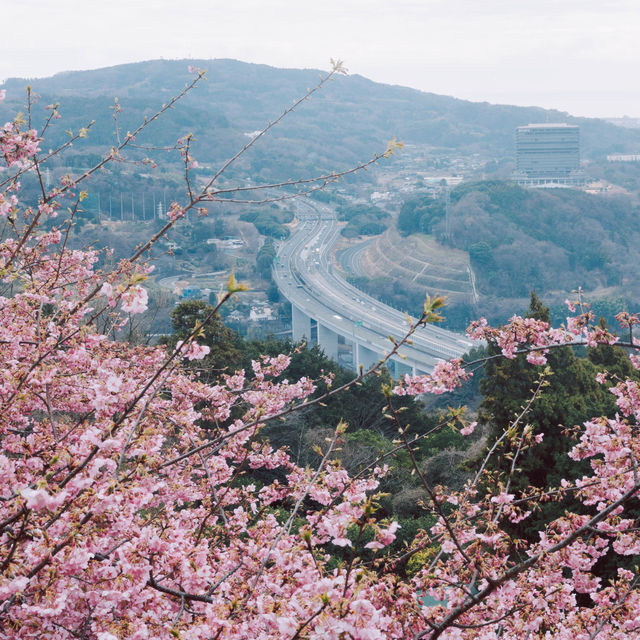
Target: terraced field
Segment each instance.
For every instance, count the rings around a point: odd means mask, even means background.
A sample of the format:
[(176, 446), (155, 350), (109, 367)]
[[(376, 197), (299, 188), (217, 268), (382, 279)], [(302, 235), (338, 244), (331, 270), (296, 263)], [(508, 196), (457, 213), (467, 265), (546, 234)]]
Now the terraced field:
[(375, 239), (362, 253), (359, 258), (361, 274), (371, 279), (382, 278), (401, 281), (406, 285), (447, 296), (451, 302), (477, 302), (477, 296), (473, 282), (473, 275), (470, 268), (468, 254), (463, 251), (441, 246), (429, 235), (413, 235), (405, 238), (400, 236), (395, 229), (390, 229)]

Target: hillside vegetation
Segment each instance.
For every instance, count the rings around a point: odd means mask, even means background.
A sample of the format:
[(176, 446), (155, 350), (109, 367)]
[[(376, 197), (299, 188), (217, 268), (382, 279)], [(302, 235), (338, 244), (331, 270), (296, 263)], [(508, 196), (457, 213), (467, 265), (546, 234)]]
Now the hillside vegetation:
[(599, 296), (623, 295), (629, 302), (640, 299), (640, 288), (632, 275), (640, 257), (640, 236), (636, 223), (640, 211), (637, 204), (628, 196), (593, 195), (570, 189), (537, 190), (525, 189), (511, 182), (488, 181), (462, 184), (450, 192), (449, 221), (450, 235), (446, 237), (445, 201), (423, 196), (408, 199), (402, 207), (397, 222), (402, 234), (429, 233), (443, 245), (468, 252), (480, 294), (485, 302), (500, 298), (523, 298), (533, 289), (543, 294), (562, 297), (579, 285)]
[[(387, 141), (394, 135), (406, 143), (502, 157), (512, 155), (514, 128), (532, 122), (565, 121), (580, 125), (583, 157), (597, 160), (612, 152), (636, 152), (640, 142), (640, 131), (626, 130), (601, 120), (572, 117), (556, 111), (466, 101), (402, 87), (376, 83), (357, 75), (339, 77), (270, 133), (271, 143), (258, 145), (234, 169), (257, 179), (285, 178), (346, 167), (385, 149)], [(0, 88), (7, 91), (6, 101), (0, 107), (0, 120), (4, 121), (22, 107), (27, 83), (41, 96), (36, 111), (51, 103), (61, 102), (62, 124), (55, 123), (47, 137), (47, 144), (53, 147), (66, 139), (66, 129), (77, 130), (93, 117), (96, 121), (87, 140), (69, 155), (67, 162), (88, 166), (103, 145), (112, 145), (114, 125), (110, 108), (116, 95), (123, 109), (119, 119), (124, 133), (183, 87), (190, 77), (186, 68), (190, 64), (208, 69), (208, 80), (185, 98), (180, 108), (167, 112), (161, 123), (153, 123), (139, 140), (157, 145), (171, 145), (180, 134), (195, 133), (194, 154), (201, 163), (218, 163), (228, 158), (249, 139), (245, 135), (261, 128), (318, 81), (318, 71), (282, 69), (230, 60), (167, 61), (157, 60), (87, 71), (67, 72), (43, 79), (8, 79)]]
[[(601, 296), (618, 295), (623, 286), (625, 298), (637, 299), (639, 290), (631, 274), (638, 257), (638, 239), (634, 224), (638, 209), (629, 198), (586, 195), (577, 191), (529, 192), (509, 183), (487, 182), (462, 185), (451, 191), (450, 210), (451, 237), (444, 240), (444, 203), (425, 196), (407, 199), (400, 213), (397, 226), (402, 234), (422, 232), (445, 246), (468, 252), (481, 297), (480, 308), (469, 308), (469, 273), (464, 266), (456, 277), (463, 285), (435, 281), (441, 276), (432, 266), (443, 261), (425, 257), (415, 273), (406, 261), (420, 251), (385, 250), (399, 271), (384, 266), (389, 299), (402, 308), (420, 309), (424, 289), (449, 293), (451, 301), (468, 306), (460, 315), (460, 324), (477, 312), (495, 311), (497, 299), (525, 299), (533, 287), (543, 294), (556, 291), (559, 297), (579, 285), (598, 289)], [(640, 131), (623, 129), (602, 120), (575, 118), (556, 111), (472, 102), (374, 82), (357, 75), (338, 77), (269, 133), (270, 140), (260, 141), (223, 177), (265, 181), (302, 177), (348, 167), (382, 149), (394, 134), (409, 145), (422, 146), (435, 154), (445, 149), (464, 155), (478, 153), (497, 158), (512, 156), (514, 127), (531, 122), (560, 120), (581, 125), (582, 158), (593, 160), (590, 172), (621, 181), (633, 191), (638, 183), (635, 167), (618, 167), (602, 162), (606, 153), (637, 151), (640, 146)], [(59, 102), (62, 120), (52, 122), (41, 148), (55, 147), (95, 116), (96, 121), (86, 138), (73, 146), (63, 160), (53, 157), (48, 164), (54, 182), (68, 171), (74, 174), (96, 162), (114, 142), (113, 100), (116, 95), (122, 108), (118, 121), (123, 133), (179, 91), (189, 79), (188, 64), (208, 68), (208, 80), (184, 98), (179, 109), (169, 109), (161, 123), (152, 123), (136, 143), (171, 146), (179, 136), (194, 132), (193, 154), (201, 165), (192, 172), (196, 184), (249, 140), (247, 136), (278, 116), (284, 107), (318, 80), (318, 71), (281, 69), (229, 60), (174, 61), (158, 60), (87, 71), (62, 73), (46, 79), (8, 79), (0, 88), (6, 90), (6, 100), (0, 104), (0, 122), (22, 107), (27, 81), (41, 97), (33, 110), (37, 122), (48, 104)], [(104, 219), (150, 220), (158, 207), (183, 196), (182, 172), (174, 153), (151, 151), (157, 170), (118, 164), (108, 173), (93, 175), (84, 216), (101, 208)], [(347, 237), (378, 233), (392, 221), (374, 207), (363, 209), (342, 203), (339, 214), (347, 223), (342, 233)], [(288, 231), (269, 211), (251, 221), (263, 233), (282, 238)], [(33, 177), (25, 176), (22, 187), (28, 198), (37, 199), (40, 185)], [(384, 255), (369, 252), (373, 278)], [(402, 153), (384, 164), (392, 172), (403, 163)], [(378, 281), (374, 288), (379, 294), (386, 285)], [(140, 149), (139, 157), (151, 153)]]

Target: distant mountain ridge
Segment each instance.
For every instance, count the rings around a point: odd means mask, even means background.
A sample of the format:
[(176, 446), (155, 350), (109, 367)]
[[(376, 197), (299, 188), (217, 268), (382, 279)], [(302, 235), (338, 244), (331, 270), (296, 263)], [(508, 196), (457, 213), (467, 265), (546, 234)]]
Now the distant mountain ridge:
[[(538, 108), (476, 103), (399, 86), (377, 83), (358, 75), (339, 76), (270, 133), (274, 140), (263, 142), (244, 159), (244, 168), (262, 178), (288, 177), (302, 173), (339, 169), (384, 150), (389, 139), (394, 136), (406, 143), (458, 150), (461, 154), (480, 153), (499, 158), (513, 156), (515, 127), (534, 122), (566, 121), (580, 125), (583, 158), (601, 160), (606, 154), (640, 152), (640, 131), (624, 129), (600, 119), (576, 118), (561, 112)], [(63, 72), (48, 78), (30, 80), (10, 78), (0, 88), (7, 90), (7, 98), (0, 106), (0, 121), (5, 121), (22, 108), (27, 81), (42, 98), (36, 112), (44, 104), (60, 102), (63, 121), (55, 126), (47, 143), (52, 146), (65, 138), (64, 130), (83, 127), (89, 119), (97, 119), (84, 150), (113, 144), (113, 124), (109, 107), (116, 95), (123, 107), (120, 124), (125, 132), (181, 90), (190, 77), (188, 64), (208, 69), (207, 79), (144, 137), (155, 144), (168, 144), (187, 132), (193, 132), (197, 140), (195, 151), (199, 161), (218, 163), (246, 142), (246, 133), (260, 129), (317, 81), (322, 71), (279, 68), (224, 59), (208, 60), (155, 60), (86, 71)]]

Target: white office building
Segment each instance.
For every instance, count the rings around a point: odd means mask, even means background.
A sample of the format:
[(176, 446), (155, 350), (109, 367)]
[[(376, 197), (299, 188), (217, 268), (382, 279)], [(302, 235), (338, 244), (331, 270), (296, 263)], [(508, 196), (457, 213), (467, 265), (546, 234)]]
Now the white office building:
[(521, 185), (539, 187), (568, 186), (580, 186), (584, 184), (584, 176), (580, 168), (580, 135), (578, 126), (565, 123), (531, 124), (516, 128), (516, 170), (512, 178)]

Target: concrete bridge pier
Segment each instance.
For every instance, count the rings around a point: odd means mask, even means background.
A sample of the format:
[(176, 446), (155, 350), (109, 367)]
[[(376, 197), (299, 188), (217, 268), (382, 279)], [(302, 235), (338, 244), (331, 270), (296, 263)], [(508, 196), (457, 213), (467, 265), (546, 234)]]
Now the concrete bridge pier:
[(388, 363), (388, 367), (391, 375), (395, 380), (407, 374), (414, 376), (418, 373), (423, 373), (417, 371), (415, 365), (409, 364), (401, 360), (391, 359)]
[(358, 371), (361, 364), (365, 372), (374, 365), (381, 359), (381, 355), (356, 341), (354, 344), (354, 363), (356, 367)]
[(331, 358), (333, 361), (338, 362), (338, 334), (327, 327), (318, 322), (317, 329), (318, 344), (323, 350), (327, 357)]
[(301, 341), (304, 337), (308, 342), (311, 338), (311, 318), (308, 316), (294, 305), (292, 305), (292, 335), (294, 342)]

